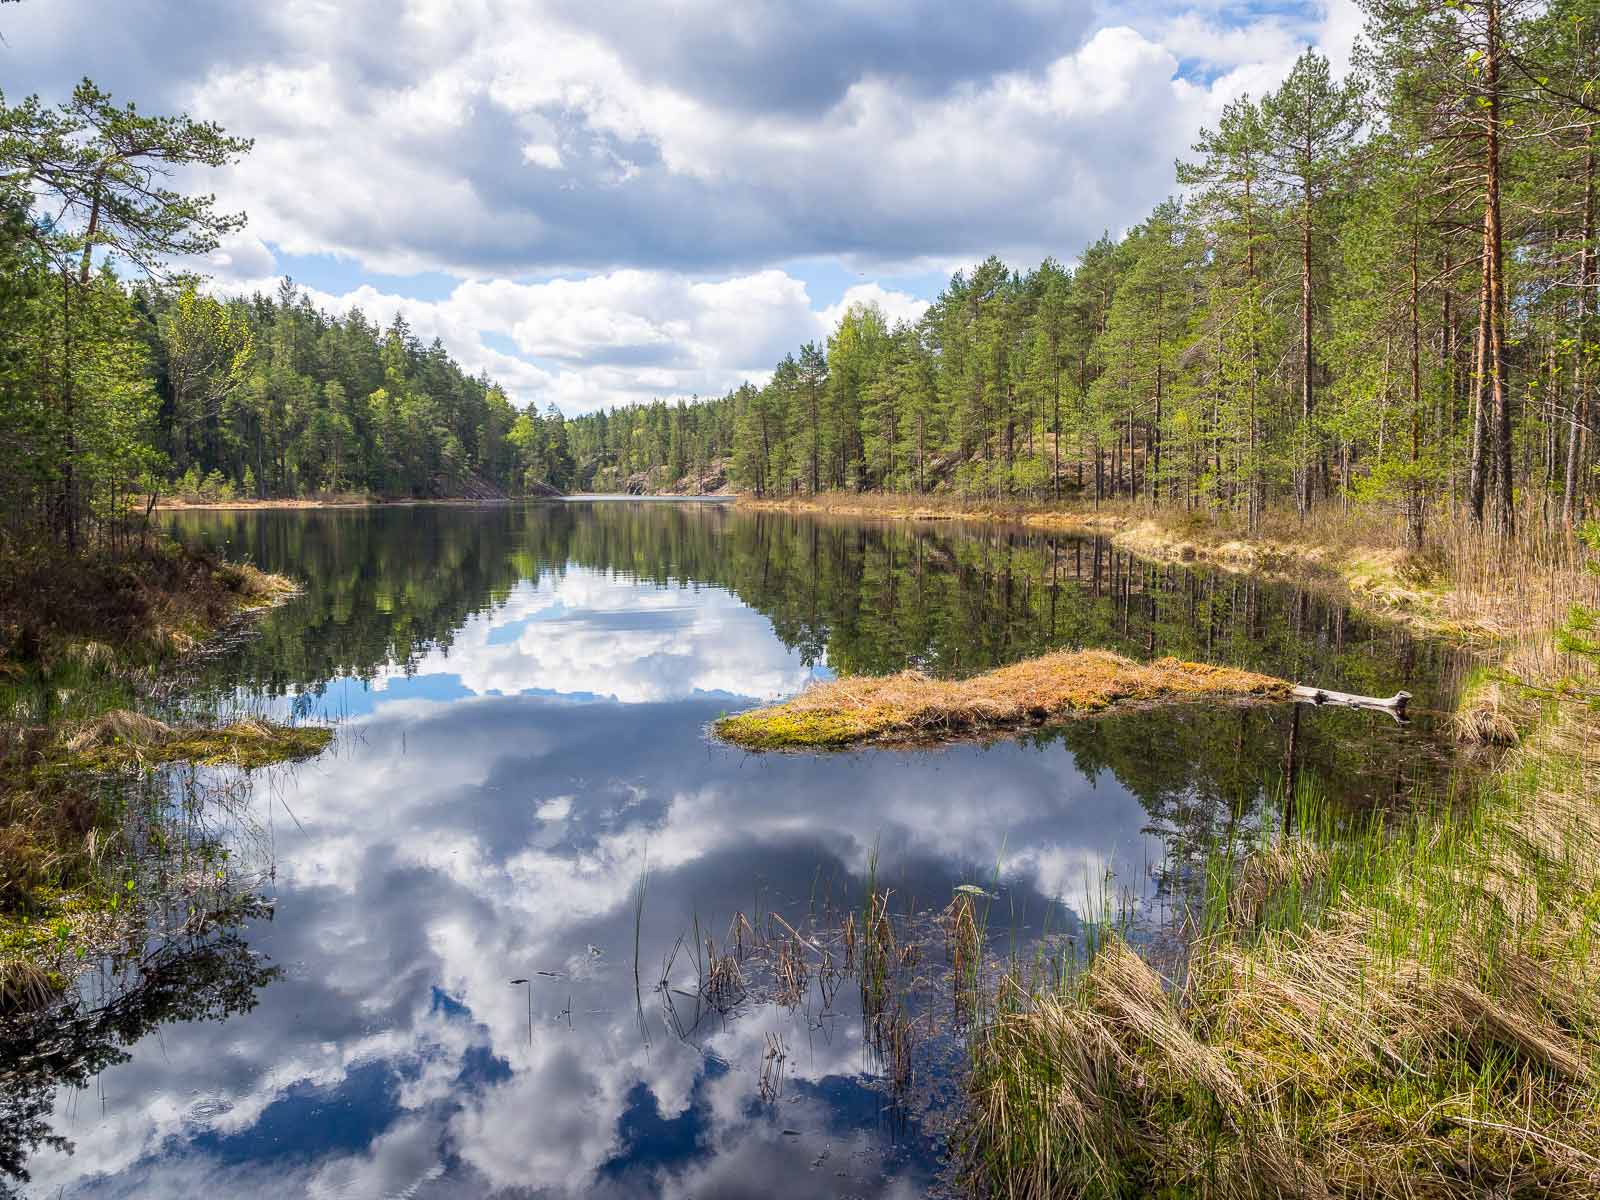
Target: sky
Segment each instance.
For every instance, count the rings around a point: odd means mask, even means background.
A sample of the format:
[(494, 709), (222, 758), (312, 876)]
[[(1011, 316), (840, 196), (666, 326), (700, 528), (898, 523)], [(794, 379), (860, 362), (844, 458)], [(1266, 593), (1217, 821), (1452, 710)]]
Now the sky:
[(891, 319), (917, 317), (957, 268), (995, 254), (1024, 270), (1050, 255), (1066, 263), (1103, 232), (1122, 233), (1174, 190), (1173, 164), (1232, 99), (1273, 89), (1307, 45), (1323, 50), (1342, 71), (1361, 23), (1354, 1), (1135, 3), (759, 0), (733, 5), (705, 0), (232, 0), (25, 0), (0, 12), (0, 85), (9, 101), (33, 92), (57, 100), (83, 75), (149, 113), (186, 111), (255, 141), (243, 162), (189, 182), (250, 222), (202, 266), (222, 292), (272, 291), (286, 274), (331, 313), (357, 307), (382, 324), (400, 310), (423, 339), (438, 337), (469, 372), (487, 371), (518, 404), (556, 405), (569, 415), (655, 398), (722, 394), (746, 380), (761, 384), (782, 355), (825, 334), (849, 303), (875, 301)]

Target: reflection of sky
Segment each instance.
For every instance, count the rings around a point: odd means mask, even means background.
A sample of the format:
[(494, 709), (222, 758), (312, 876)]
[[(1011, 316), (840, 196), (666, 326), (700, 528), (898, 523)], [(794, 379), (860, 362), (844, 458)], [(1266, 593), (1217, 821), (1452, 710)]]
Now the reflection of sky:
[[(97, 1078), (92, 1093), (59, 1095), (55, 1122), (76, 1153), (38, 1152), (27, 1195), (480, 1196), (915, 1196), (925, 1192), (933, 1155), (929, 1139), (886, 1122), (853, 986), (842, 986), (834, 1013), (766, 1007), (706, 1020), (682, 1040), (668, 1029), (655, 979), (694, 991), (693, 953), (672, 948), (696, 923), (720, 939), (735, 911), (779, 910), (798, 922), (819, 895), (856, 904), (872, 859), (900, 902), (938, 909), (963, 881), (999, 887), (995, 937), (1065, 930), (1115, 883), (1143, 894), (1162, 843), (1143, 832), (1149, 815), (1109, 771), (1086, 775), (1062, 744), (961, 746), (939, 751), (752, 757), (708, 742), (704, 727), (723, 710), (796, 692), (816, 673), (775, 636), (771, 622), (717, 586), (664, 586), (571, 564), (511, 587), (503, 603), (482, 606), (406, 669), (327, 681), (316, 712), (343, 719), (335, 746), (312, 763), (257, 778), (249, 846), (272, 855), (275, 915), (249, 929), (249, 945), (284, 970), (252, 1011), (222, 1023), (170, 1025), (131, 1047), (132, 1059)], [(757, 1079), (770, 1034), (787, 1049), (783, 1098), (761, 1100)], [(634, 891), (646, 860), (650, 869), (639, 936), (644, 1028), (634, 984)]]
[[(773, 1195), (921, 1194), (926, 1152), (887, 1137), (867, 1079), (859, 1013), (847, 1001), (829, 1022), (767, 1008), (703, 1025), (687, 1044), (667, 1033), (649, 981), (692, 920), (721, 933), (735, 909), (803, 910), (820, 883), (854, 900), (874, 847), (897, 894), (940, 905), (958, 881), (1002, 879), (1008, 924), (1036, 929), (1056, 896), (1077, 907), (1097, 893), (1112, 853), (1134, 881), (1157, 846), (1140, 832), (1146, 813), (1112, 778), (1084, 779), (1065, 750), (1004, 744), (927, 753), (752, 757), (706, 743), (702, 728), (722, 707), (711, 698), (577, 704), (539, 695), (389, 698), (390, 679), (377, 709), (352, 721), (321, 760), (257, 788), (256, 805), (271, 822), (278, 902), (275, 918), (252, 929), (251, 945), (287, 969), (254, 1012), (222, 1024), (169, 1027), (133, 1048), (133, 1061), (102, 1076), (103, 1096), (61, 1096), (58, 1123), (78, 1151), (36, 1156), (34, 1194), (423, 1195), (740, 1195), (756, 1180)], [(642, 932), (648, 1047), (641, 1038), (633, 993), (631, 893), (648, 849), (650, 871)], [(535, 683), (481, 651), (488, 629), (450, 655), (463, 680)], [(760, 1103), (756, 1077), (769, 1031), (791, 1048), (783, 1100)], [(727, 628), (741, 625), (717, 592), (664, 593), (708, 605)], [(638, 697), (652, 684), (616, 678), (610, 690)], [(692, 991), (693, 966), (680, 956), (673, 980)], [(587, 674), (550, 690), (598, 690)], [(590, 581), (590, 594), (611, 602), (612, 584)], [(544, 608), (531, 597), (515, 621)], [(756, 661), (782, 661), (754, 646)]]
[[(593, 519), (594, 562), (615, 545), (615, 572), (538, 559), (540, 575), (495, 596), (460, 595), (461, 626), (407, 630), (436, 640), (410, 664), (314, 690), (315, 714), (343, 719), (335, 746), (310, 765), (258, 778), (250, 818), (274, 865), (275, 916), (250, 928), (249, 945), (285, 970), (252, 1011), (221, 1024), (168, 1025), (83, 1094), (58, 1096), (56, 1124), (78, 1151), (35, 1155), (30, 1195), (563, 1196), (922, 1195), (933, 1154), (926, 1136), (898, 1133), (884, 1117), (853, 986), (845, 982), (833, 1015), (764, 1007), (702, 1022), (684, 1041), (668, 1030), (656, 979), (693, 992), (692, 952), (673, 945), (696, 925), (720, 938), (735, 911), (779, 910), (798, 922), (818, 897), (858, 904), (871, 859), (899, 902), (937, 910), (963, 881), (999, 888), (988, 926), (1001, 953), (1047, 927), (1056, 933), (1124, 891), (1147, 896), (1163, 847), (1129, 788), (1181, 801), (1193, 740), (1158, 746), (1142, 716), (1109, 718), (1074, 758), (1061, 742), (820, 756), (748, 756), (707, 742), (704, 727), (722, 711), (798, 691), (813, 674), (761, 616), (718, 586), (661, 586), (626, 575), (641, 560), (678, 574), (675, 533), (687, 510), (659, 503), (660, 529), (638, 521), (634, 507), (534, 510), (529, 520)], [(404, 585), (429, 565), (395, 555), (486, 532), (483, 553), (500, 554), (520, 536), (515, 514), (429, 511), (430, 537), (339, 538), (340, 521), (308, 523), (306, 542), (334, 592), (352, 576), (377, 586), (348, 591), (404, 607)], [(253, 525), (265, 566), (295, 571), (294, 514), (275, 514)], [(788, 1051), (782, 1100), (762, 1103), (756, 1082), (770, 1034)], [(639, 931), (642, 1006), (634, 995), (634, 890), (648, 856), (647, 904)], [(1088, 762), (1117, 762), (1125, 784)], [(411, 514), (374, 514), (394, 526)]]
[(534, 695), (586, 702), (609, 699), (629, 704), (706, 696), (741, 705), (793, 694), (827, 669), (805, 667), (800, 655), (773, 637), (770, 621), (719, 587), (660, 587), (574, 566), (514, 586), (506, 602), (472, 615), (453, 636), (449, 648), (432, 648), (408, 670), (390, 666), (369, 683), (347, 678), (331, 682), (315, 711), (336, 718), (356, 717), (402, 700), (448, 701), (477, 696)]

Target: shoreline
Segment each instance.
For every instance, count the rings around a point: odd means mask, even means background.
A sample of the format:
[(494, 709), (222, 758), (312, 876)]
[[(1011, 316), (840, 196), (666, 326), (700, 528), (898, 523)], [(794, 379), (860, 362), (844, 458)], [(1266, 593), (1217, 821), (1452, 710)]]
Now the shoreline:
[(1272, 513), (1270, 531), (1249, 533), (1209, 514), (1114, 500), (1093, 508), (1018, 501), (996, 502), (941, 495), (823, 493), (813, 497), (757, 498), (752, 495), (586, 494), (506, 497), (386, 498), (354, 495), (256, 500), (160, 501), (154, 508), (160, 512), (211, 511), (373, 509), (391, 507), (498, 507), (531, 501), (706, 501), (730, 504), (745, 512), (778, 512), (866, 520), (1008, 526), (1033, 532), (1105, 537), (1115, 547), (1147, 561), (1199, 565), (1275, 581), (1309, 582), (1334, 590), (1365, 615), (1404, 626), (1418, 634), (1482, 646), (1502, 642), (1521, 619), (1521, 611), (1499, 612), (1483, 588), (1463, 589), (1442, 576), (1439, 564), (1414, 555), (1392, 542), (1392, 529), (1365, 513), (1365, 524), (1329, 510), (1306, 522), (1291, 522), (1292, 514)]
[(816, 497), (774, 500), (740, 494), (736, 503), (740, 509), (912, 522), (1008, 525), (1037, 532), (1106, 537), (1112, 545), (1148, 561), (1204, 565), (1270, 580), (1310, 581), (1340, 589), (1362, 612), (1430, 636), (1477, 643), (1499, 641), (1502, 631), (1478, 615), (1450, 612), (1453, 589), (1407, 575), (1407, 553), (1392, 546), (1352, 544), (1342, 547), (1253, 535), (1219, 524), (1209, 516), (1114, 503), (1090, 510), (1022, 503), (1010, 504), (924, 496), (850, 496), (825, 493)]
[(634, 494), (629, 493), (543, 493), (520, 496), (472, 498), (468, 497), (408, 498), (362, 497), (350, 496), (199, 501), (169, 500), (158, 501), (152, 512), (213, 511), (353, 509), (432, 506), (453, 507), (501, 506), (534, 501), (588, 502), (691, 502), (732, 504), (742, 499), (734, 493), (689, 494), (663, 493)]
[(557, 496), (528, 496), (524, 497), (446, 498), (411, 498), (389, 499), (374, 497), (292, 498), (282, 499), (210, 501), (195, 502), (177, 501), (160, 501), (153, 507), (155, 512), (279, 510), (348, 509), (432, 506), (496, 506), (513, 504), (527, 500), (551, 500), (565, 498)]
[[(46, 1005), (71, 986), (78, 968), (138, 934), (147, 913), (139, 839), (124, 836), (125, 820), (156, 821), (159, 767), (176, 763), (249, 769), (315, 757), (334, 737), (327, 727), (196, 715), (171, 725), (145, 713), (155, 683), (206, 644), (301, 593), (295, 581), (164, 543), (149, 548), (85, 559), (44, 558), (6, 563), (11, 590), (50, 597), (9, 616), (18, 621), (0, 652), (0, 695), (8, 715), (0, 724), (0, 919), (0, 1011)], [(188, 845), (175, 829), (171, 844)]]

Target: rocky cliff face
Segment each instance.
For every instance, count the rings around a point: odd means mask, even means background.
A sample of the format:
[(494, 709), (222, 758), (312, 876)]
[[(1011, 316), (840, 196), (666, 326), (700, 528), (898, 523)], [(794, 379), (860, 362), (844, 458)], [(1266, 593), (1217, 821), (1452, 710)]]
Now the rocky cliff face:
[(729, 495), (734, 490), (729, 480), (725, 460), (712, 461), (704, 472), (688, 474), (676, 480), (669, 479), (665, 471), (660, 468), (645, 472), (637, 472), (628, 476), (619, 490), (631, 495)]
[[(434, 478), (429, 497), (434, 499), (469, 500), (486, 501), (510, 499), (510, 495), (504, 489), (474, 473), (451, 480), (441, 475)], [(519, 495), (539, 497), (558, 497), (564, 494), (557, 488), (543, 482), (529, 482)]]

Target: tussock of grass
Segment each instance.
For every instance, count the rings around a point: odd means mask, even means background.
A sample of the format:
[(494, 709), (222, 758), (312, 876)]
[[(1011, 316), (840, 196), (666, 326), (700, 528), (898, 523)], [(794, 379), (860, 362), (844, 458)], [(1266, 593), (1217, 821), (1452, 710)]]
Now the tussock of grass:
[(246, 719), (219, 728), (180, 731), (177, 736), (160, 746), (157, 761), (183, 761), (206, 765), (227, 765), (251, 769), (278, 763), (304, 760), (318, 755), (332, 741), (333, 731), (325, 727), (289, 726)]
[(1164, 658), (1144, 665), (1106, 650), (1056, 652), (963, 680), (937, 680), (913, 670), (885, 677), (851, 677), (815, 684), (793, 700), (724, 718), (714, 725), (721, 738), (750, 749), (833, 747), (876, 741), (908, 741), (965, 735), (1105, 711), (1115, 705), (1217, 697), (1275, 699), (1288, 698), (1292, 686), (1281, 680), (1241, 670)]
[(22, 1009), (35, 1009), (47, 1003), (62, 991), (66, 983), (63, 976), (20, 954), (0, 954), (0, 1012)]
[(171, 726), (155, 718), (124, 709), (115, 709), (85, 723), (65, 739), (65, 749), (73, 754), (121, 745), (154, 747), (167, 741), (174, 733)]
[(1521, 739), (1512, 712), (1512, 703), (1507, 694), (1507, 687), (1501, 680), (1480, 672), (1463, 687), (1457, 707), (1450, 720), (1450, 728), (1457, 741), (1467, 746), (1513, 746)]
[(1575, 709), (1547, 717), (1477, 804), (1421, 806), (1400, 824), (1349, 822), (1308, 798), (1298, 803), (1297, 826), (1239, 864), (1234, 855), (1214, 855), (1207, 906), (1180, 985), (1165, 981), (1113, 934), (1086, 968), (1063, 986), (1033, 993), (1016, 981), (1002, 991), (1000, 1010), (976, 1046), (966, 1155), (977, 1184), (1014, 1197), (1146, 1195), (1437, 1197), (1520, 1195), (1578, 1198), (1600, 1194), (1600, 999), (1594, 953), (1600, 923), (1600, 716)]

